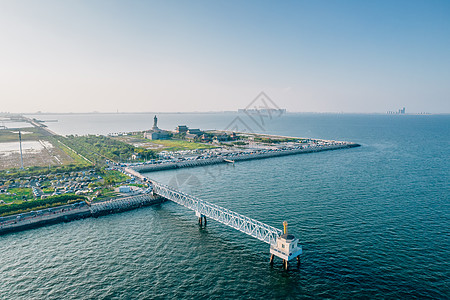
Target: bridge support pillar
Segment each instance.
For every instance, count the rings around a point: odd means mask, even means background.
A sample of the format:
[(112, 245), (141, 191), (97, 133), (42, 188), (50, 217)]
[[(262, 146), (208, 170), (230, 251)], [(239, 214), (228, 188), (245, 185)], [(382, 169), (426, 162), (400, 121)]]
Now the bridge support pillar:
[(196, 211), (196, 215), (199, 219), (198, 220), (199, 226), (206, 226), (207, 222), (206, 220), (206, 216), (197, 212)]
[(207, 223), (206, 216), (203, 215), (199, 217), (198, 222), (200, 226), (206, 226)]

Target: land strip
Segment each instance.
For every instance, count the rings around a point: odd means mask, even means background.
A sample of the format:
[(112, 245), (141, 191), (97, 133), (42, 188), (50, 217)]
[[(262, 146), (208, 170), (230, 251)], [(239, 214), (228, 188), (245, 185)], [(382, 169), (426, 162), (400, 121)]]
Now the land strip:
[(109, 214), (121, 212), (147, 206), (161, 203), (165, 201), (162, 197), (147, 194), (143, 195), (129, 196), (106, 200), (98, 203), (78, 202), (68, 205), (64, 205), (52, 208), (6, 217), (0, 217), (0, 235), (6, 233), (18, 231), (64, 222), (91, 217), (96, 217)]
[(267, 151), (255, 151), (248, 153), (234, 153), (231, 155), (223, 156), (219, 156), (211, 158), (203, 158), (192, 160), (188, 160), (170, 161), (165, 163), (141, 165), (132, 166), (131, 168), (139, 172), (151, 172), (172, 169), (194, 167), (201, 166), (224, 163), (233, 163), (237, 161), (241, 161), (259, 159), (282, 156), (306, 153), (334, 150), (348, 148), (358, 147), (361, 145), (350, 143), (348, 144), (326, 145), (316, 147), (301, 148)]
[(14, 168), (3, 163), (0, 149), (0, 161), (5, 170), (0, 170), (0, 233), (17, 230), (80, 218), (112, 213), (158, 203), (164, 200), (152, 194), (152, 181), (138, 173), (225, 163), (234, 163), (240, 161), (357, 147), (361, 145), (349, 142), (248, 133), (211, 130), (190, 129), (186, 126), (180, 125), (173, 131), (162, 130), (157, 127), (157, 118), (155, 117), (153, 129), (147, 131), (115, 134), (111, 135), (61, 136), (54, 133), (38, 120), (15, 116), (11, 118), (11, 124), (23, 121), (34, 127), (8, 128), (4, 126), (0, 129), (0, 148), (8, 143), (18, 144), (19, 130), (22, 136), (23, 146), (28, 142), (35, 142), (43, 149), (38, 153), (31, 153), (35, 160), (31, 159), (26, 152), (24, 156), (25, 168), (20, 170), (17, 165), (20, 160), (17, 151), (10, 155), (15, 163)]

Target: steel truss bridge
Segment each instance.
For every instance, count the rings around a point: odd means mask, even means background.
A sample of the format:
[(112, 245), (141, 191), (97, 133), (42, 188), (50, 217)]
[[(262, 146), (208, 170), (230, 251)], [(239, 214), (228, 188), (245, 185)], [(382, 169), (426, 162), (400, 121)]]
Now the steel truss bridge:
[(271, 245), (276, 245), (277, 238), (283, 233), (281, 230), (227, 209), (203, 200), (152, 180), (151, 179), (154, 193), (196, 212), (198, 216), (210, 218), (260, 240)]

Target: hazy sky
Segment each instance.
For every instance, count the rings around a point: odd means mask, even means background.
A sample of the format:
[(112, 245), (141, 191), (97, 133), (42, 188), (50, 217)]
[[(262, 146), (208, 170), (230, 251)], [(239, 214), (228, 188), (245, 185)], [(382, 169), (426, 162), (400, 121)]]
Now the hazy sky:
[(384, 112), (406, 106), (408, 112), (450, 113), (450, 0), (326, 1), (196, 1), (190, 0), (162, 1), (44, 1), (0, 0), (0, 112), (50, 112), (203, 111), (234, 110), (247, 106), (259, 92), (265, 91), (277, 105), (291, 111), (344, 112)]

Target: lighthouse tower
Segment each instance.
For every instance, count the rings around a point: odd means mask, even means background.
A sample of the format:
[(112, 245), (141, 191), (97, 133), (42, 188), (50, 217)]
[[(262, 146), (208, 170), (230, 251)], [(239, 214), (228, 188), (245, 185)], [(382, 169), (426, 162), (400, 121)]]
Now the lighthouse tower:
[(278, 237), (275, 245), (271, 245), (270, 250), (271, 256), (270, 261), (271, 265), (273, 262), (274, 256), (280, 257), (283, 261), (283, 265), (287, 271), (288, 268), (288, 261), (289, 261), (297, 257), (297, 262), (300, 263), (300, 257), (298, 256), (302, 254), (302, 247), (298, 245), (299, 240), (292, 234), (288, 234), (287, 227), (288, 223), (285, 221), (283, 222), (284, 230), (284, 234)]

